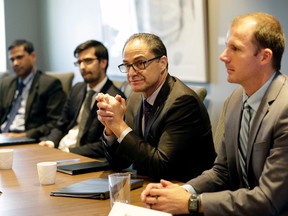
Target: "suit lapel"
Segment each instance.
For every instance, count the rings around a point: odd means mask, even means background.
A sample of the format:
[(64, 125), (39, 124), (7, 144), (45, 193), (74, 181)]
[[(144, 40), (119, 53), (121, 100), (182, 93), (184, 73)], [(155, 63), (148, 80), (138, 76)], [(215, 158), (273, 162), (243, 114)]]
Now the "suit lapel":
[(9, 104), (11, 108), (12, 106), (12, 105), (14, 98), (17, 87), (17, 77), (14, 77), (16, 78), (12, 80), (11, 85), (8, 89), (7, 99), (7, 101), (8, 99), (7, 104)]
[(154, 121), (157, 119), (161, 112), (164, 106), (168, 96), (170, 92), (173, 87), (174, 83), (173, 78), (168, 74), (166, 79), (162, 87), (157, 96), (153, 105), (153, 108), (151, 112), (151, 116), (147, 123), (147, 127), (145, 132), (144, 135), (145, 139), (147, 137), (151, 127), (152, 126)]
[(73, 124), (77, 121), (78, 115), (79, 117), (81, 107), (86, 95), (86, 88), (87, 88), (85, 83), (83, 81), (83, 84), (80, 91), (79, 90), (79, 94), (76, 95), (77, 99), (74, 101), (78, 101), (76, 111), (77, 109), (77, 115), (74, 115), (74, 117), (73, 122), (75, 122), (71, 125), (75, 125)]
[(265, 116), (269, 113), (269, 109), (278, 95), (285, 82), (285, 78), (286, 77), (282, 76), (278, 71), (275, 77), (272, 81), (265, 94), (260, 104), (254, 119), (249, 136), (247, 152), (247, 167), (249, 167), (249, 165), (251, 157), (251, 153), (259, 130), (261, 126), (261, 124)]
[[(87, 125), (91, 125), (91, 123), (94, 119), (95, 118), (96, 118), (98, 108), (97, 106), (97, 102), (95, 101), (93, 106), (89, 114), (89, 116), (86, 124), (84, 130), (82, 137), (86, 134), (89, 129), (87, 126)], [(111, 80), (108, 79), (103, 87), (100, 91), (101, 92), (105, 94), (106, 92), (107, 94), (109, 90), (112, 85), (113, 84)], [(85, 87), (83, 91), (82, 101), (83, 103), (84, 98), (86, 95), (86, 84)], [(78, 113), (79, 113), (82, 103), (81, 103), (79, 107), (79, 109)]]
[(30, 117), (29, 113), (32, 109), (31, 108), (33, 102), (35, 98), (38, 93), (39, 85), (39, 79), (42, 72), (40, 71), (36, 71), (35, 77), (33, 79), (29, 92), (27, 99), (26, 106), (25, 122), (27, 122), (28, 118), (29, 115)]

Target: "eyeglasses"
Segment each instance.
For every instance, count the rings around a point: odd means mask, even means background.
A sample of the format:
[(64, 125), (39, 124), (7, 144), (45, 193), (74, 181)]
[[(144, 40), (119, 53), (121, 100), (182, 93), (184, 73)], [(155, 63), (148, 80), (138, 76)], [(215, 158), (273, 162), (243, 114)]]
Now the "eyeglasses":
[(77, 68), (81, 63), (84, 63), (85, 66), (90, 64), (95, 60), (97, 60), (97, 58), (84, 58), (86, 59), (79, 60), (75, 62), (74, 63), (74, 64)]
[(135, 70), (133, 71), (142, 70), (143, 70), (147, 68), (150, 64), (147, 63), (154, 61), (153, 60), (159, 59), (163, 56), (158, 56), (153, 58), (152, 58), (148, 60), (143, 61), (143, 60), (138, 61), (131, 64), (124, 64), (124, 63), (119, 65), (118, 67), (120, 71), (120, 72), (124, 73), (128, 73), (131, 67)]

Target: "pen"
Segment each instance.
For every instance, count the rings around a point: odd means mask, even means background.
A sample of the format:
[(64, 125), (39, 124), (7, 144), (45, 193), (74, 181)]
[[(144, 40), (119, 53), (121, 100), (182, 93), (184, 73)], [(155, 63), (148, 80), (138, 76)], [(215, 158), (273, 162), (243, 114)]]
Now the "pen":
[(72, 162), (76, 162), (80, 161), (80, 158), (75, 158), (77, 159), (72, 159), (64, 160), (56, 161), (57, 164), (60, 164)]

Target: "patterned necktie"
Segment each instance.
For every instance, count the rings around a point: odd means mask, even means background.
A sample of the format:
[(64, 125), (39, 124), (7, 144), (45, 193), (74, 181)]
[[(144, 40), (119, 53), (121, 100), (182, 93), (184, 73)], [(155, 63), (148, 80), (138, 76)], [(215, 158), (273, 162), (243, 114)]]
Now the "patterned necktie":
[(150, 117), (150, 113), (152, 110), (153, 106), (150, 104), (145, 100), (144, 101), (144, 111), (143, 109), (144, 113), (144, 133), (146, 130), (148, 121)]
[(80, 145), (80, 141), (83, 135), (84, 130), (86, 125), (86, 123), (90, 114), (91, 109), (92, 99), (93, 96), (96, 92), (93, 90), (89, 90), (87, 94), (84, 106), (82, 112), (81, 119), (79, 125), (79, 133), (78, 131), (76, 146), (78, 146)]
[(243, 180), (247, 188), (249, 188), (249, 185), (247, 177), (247, 151), (248, 141), (250, 129), (251, 112), (251, 108), (245, 100), (243, 109), (242, 118), (240, 132), (239, 141), (239, 145), (238, 152), (240, 161), (239, 161), (242, 172), (242, 174)]
[(16, 98), (13, 103), (12, 108), (9, 114), (6, 125), (2, 132), (9, 132), (10, 127), (14, 120), (17, 114), (19, 109), (21, 106), (22, 97), (21, 97), (23, 90), (25, 86), (23, 82), (24, 81), (20, 81), (18, 87), (18, 93)]

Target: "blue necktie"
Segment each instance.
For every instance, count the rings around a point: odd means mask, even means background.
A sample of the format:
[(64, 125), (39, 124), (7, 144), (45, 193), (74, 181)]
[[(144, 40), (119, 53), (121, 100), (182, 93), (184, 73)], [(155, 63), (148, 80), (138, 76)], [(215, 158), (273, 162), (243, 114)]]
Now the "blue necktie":
[(21, 106), (22, 97), (21, 97), (23, 90), (25, 86), (23, 82), (24, 81), (20, 81), (18, 87), (18, 93), (16, 98), (13, 103), (12, 108), (9, 115), (8, 116), (7, 122), (5, 127), (2, 132), (9, 132), (10, 127), (15, 118), (17, 114), (19, 109)]
[(251, 108), (248, 104), (245, 100), (243, 109), (242, 118), (240, 132), (239, 141), (239, 145), (238, 152), (240, 161), (239, 161), (242, 173), (242, 177), (245, 185), (246, 185), (247, 188), (249, 188), (249, 185), (247, 177), (247, 151), (248, 141), (250, 129), (251, 112)]

